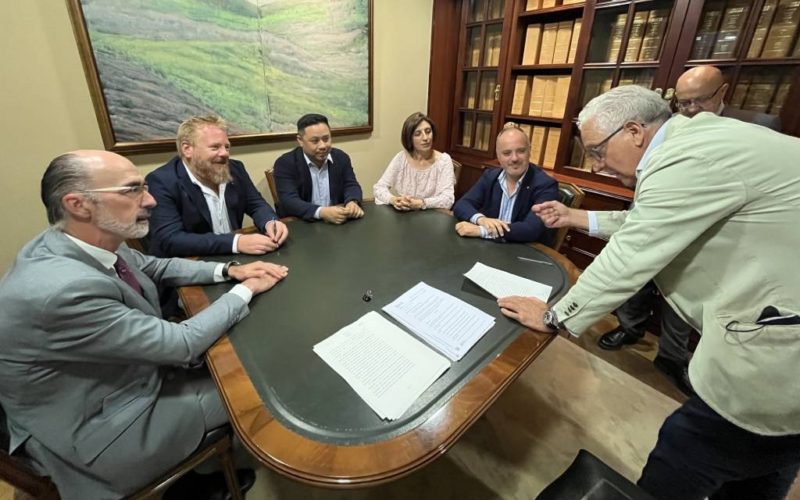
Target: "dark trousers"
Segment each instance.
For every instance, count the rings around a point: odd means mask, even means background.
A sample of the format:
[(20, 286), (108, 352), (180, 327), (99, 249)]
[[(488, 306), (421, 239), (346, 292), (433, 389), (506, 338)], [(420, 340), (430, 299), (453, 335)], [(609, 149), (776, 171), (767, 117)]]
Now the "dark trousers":
[(727, 421), (695, 395), (669, 416), (660, 429), (657, 443), (650, 455), (637, 484), (659, 500), (701, 500), (707, 497), (713, 500), (757, 500), (784, 499), (800, 468), (800, 434), (785, 436), (762, 436), (743, 429)]
[(661, 315), (661, 335), (659, 339), (659, 345), (658, 356), (666, 358), (680, 366), (686, 366), (689, 360), (688, 349), (688, 342), (692, 328), (678, 316), (659, 293), (654, 283), (651, 281), (619, 307), (616, 312), (622, 330), (628, 334), (640, 338), (644, 337), (646, 324), (653, 310), (660, 307)]

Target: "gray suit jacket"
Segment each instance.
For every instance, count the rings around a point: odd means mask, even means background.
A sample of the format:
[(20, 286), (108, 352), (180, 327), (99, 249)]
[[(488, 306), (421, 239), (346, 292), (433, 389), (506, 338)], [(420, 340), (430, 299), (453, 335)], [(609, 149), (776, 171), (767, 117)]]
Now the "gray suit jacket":
[[(107, 498), (129, 493), (189, 455), (198, 445), (206, 429), (196, 394), (160, 394), (167, 365), (182, 365), (199, 358), (214, 341), (249, 311), (240, 297), (227, 293), (204, 311), (179, 325), (161, 319), (156, 284), (172, 286), (213, 282), (214, 263), (149, 257), (123, 246), (117, 251), (128, 263), (144, 289), (143, 297), (66, 237), (60, 230), (50, 229), (37, 236), (22, 249), (0, 285), (0, 401), (8, 416), (11, 452), (30, 439), (37, 444), (27, 449), (48, 450), (43, 456), (33, 456), (49, 471), (64, 498)], [(92, 492), (81, 490), (85, 477), (93, 478)]]

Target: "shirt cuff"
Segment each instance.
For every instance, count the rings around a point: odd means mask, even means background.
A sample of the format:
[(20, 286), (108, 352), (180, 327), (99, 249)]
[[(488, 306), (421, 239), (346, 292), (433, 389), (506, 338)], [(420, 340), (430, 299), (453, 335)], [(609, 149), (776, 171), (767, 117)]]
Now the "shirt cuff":
[(215, 267), (214, 272), (213, 278), (215, 283), (224, 282), (229, 280), (223, 276), (223, 269), (225, 265), (225, 263), (220, 263)]
[(480, 213), (475, 213), (469, 220), (470, 222), (474, 224), (478, 224), (478, 220), (483, 217), (484, 217), (484, 215)]
[(239, 237), (242, 235), (238, 234), (235, 234), (234, 237), (232, 247), (232, 253), (237, 254), (235, 253), (239, 253), (238, 248), (238, 243)]
[(227, 293), (231, 293), (238, 296), (244, 300), (245, 304), (249, 304), (253, 296), (252, 291), (247, 287), (241, 284), (237, 284)]
[(322, 207), (318, 207), (315, 212), (314, 214), (314, 218), (318, 220), (322, 219), (321, 218), (321, 215), (320, 215)]
[(588, 231), (590, 236), (595, 236), (598, 234), (599, 230), (598, 226), (597, 217), (594, 211), (587, 211), (588, 225)]

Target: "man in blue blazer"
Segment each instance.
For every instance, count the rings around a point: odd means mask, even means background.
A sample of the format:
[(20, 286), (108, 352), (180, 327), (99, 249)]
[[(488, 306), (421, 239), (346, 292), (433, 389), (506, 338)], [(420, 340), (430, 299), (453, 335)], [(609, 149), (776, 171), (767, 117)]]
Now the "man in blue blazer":
[(327, 118), (319, 114), (307, 114), (299, 119), (297, 125), (298, 132), (297, 139), (299, 146), (279, 157), (274, 166), (274, 175), (279, 199), (276, 203), (279, 215), (298, 217), (308, 221), (321, 220), (335, 224), (341, 224), (350, 219), (363, 217), (364, 213), (360, 205), (362, 201), (362, 190), (356, 179), (349, 156), (341, 150), (332, 147), (332, 138)]
[[(41, 192), (51, 226), (25, 245), (0, 283), (0, 403), (6, 414), (10, 439), (9, 452), (33, 457), (36, 470), (53, 478), (62, 499), (109, 499), (127, 496), (155, 479), (194, 452), (207, 432), (226, 423), (228, 418), (214, 383), (205, 370), (183, 368), (201, 358), (209, 346), (247, 314), (251, 297), (269, 289), (288, 274), (285, 267), (261, 262), (239, 265), (173, 258), (163, 260), (128, 249), (124, 240), (147, 235), (149, 214), (155, 203), (142, 176), (128, 159), (106, 151), (79, 151), (54, 158), (41, 180)], [(157, 287), (211, 284), (232, 279), (241, 281), (201, 312), (179, 324), (162, 320)]]
[(461, 221), (454, 226), (461, 237), (478, 237), (508, 242), (550, 242), (553, 235), (530, 210), (532, 205), (558, 199), (557, 182), (546, 174), (537, 166), (530, 163), (530, 143), (527, 135), (515, 126), (509, 126), (499, 133), (496, 142), (496, 153), (502, 169), (488, 169), (477, 182), (453, 207), (454, 215)]
[[(230, 145), (224, 120), (214, 115), (189, 118), (180, 125), (176, 139), (179, 155), (146, 176), (146, 180), (158, 205), (153, 209), (149, 238), (150, 252), (157, 256), (187, 256), (242, 253), (260, 255), (276, 250), (288, 237), (288, 230), (254, 186), (242, 163), (230, 158)], [(250, 215), (261, 234), (233, 234), (242, 227), (244, 214)]]

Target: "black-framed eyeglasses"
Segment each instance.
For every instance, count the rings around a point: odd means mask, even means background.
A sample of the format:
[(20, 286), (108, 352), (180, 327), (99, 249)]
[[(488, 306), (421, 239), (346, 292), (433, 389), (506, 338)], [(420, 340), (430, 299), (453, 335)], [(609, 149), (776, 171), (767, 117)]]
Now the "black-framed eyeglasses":
[(694, 106), (700, 106), (705, 103), (709, 101), (716, 96), (721, 89), (726, 85), (723, 83), (712, 93), (707, 95), (689, 99), (678, 100), (676, 96), (674, 99), (674, 103), (679, 110), (684, 110)]
[(110, 187), (85, 190), (81, 192), (88, 193), (114, 193), (132, 196), (135, 197), (141, 197), (144, 193), (149, 192), (149, 186), (145, 183), (128, 186)]
[(586, 147), (581, 139), (578, 141), (588, 157), (598, 162), (602, 160), (605, 154), (605, 150), (608, 142), (618, 133), (624, 128), (625, 124), (623, 124), (596, 145)]

